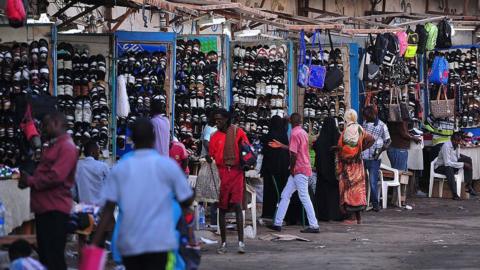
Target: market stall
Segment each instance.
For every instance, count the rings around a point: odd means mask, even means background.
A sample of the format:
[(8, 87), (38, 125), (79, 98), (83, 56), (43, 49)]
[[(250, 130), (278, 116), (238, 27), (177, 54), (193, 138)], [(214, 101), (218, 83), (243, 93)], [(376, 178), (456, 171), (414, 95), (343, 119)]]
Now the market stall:
[(130, 139), (130, 130), (129, 126), (139, 117), (148, 117), (150, 113), (150, 104), (153, 99), (159, 99), (166, 110), (167, 116), (170, 120), (173, 133), (175, 115), (174, 104), (174, 76), (176, 67), (175, 62), (175, 57), (176, 35), (172, 33), (132, 32), (119, 31), (115, 33), (115, 57), (117, 59), (117, 78), (114, 97), (114, 104), (116, 120), (116, 136), (114, 142), (114, 155), (117, 159), (132, 149), (132, 143)]

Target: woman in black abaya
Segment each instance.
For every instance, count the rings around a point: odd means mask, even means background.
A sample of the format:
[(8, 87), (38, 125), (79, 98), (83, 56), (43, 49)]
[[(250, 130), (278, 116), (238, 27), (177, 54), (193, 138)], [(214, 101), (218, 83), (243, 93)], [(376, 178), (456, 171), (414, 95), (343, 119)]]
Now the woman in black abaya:
[(314, 144), (315, 158), (315, 164), (317, 175), (315, 198), (313, 203), (315, 207), (317, 219), (324, 221), (328, 221), (333, 220), (338, 221), (343, 220), (343, 216), (340, 211), (339, 202), (339, 186), (336, 174), (335, 152), (333, 147), (337, 145), (339, 137), (339, 132), (334, 118), (329, 117), (324, 120), (320, 134)]
[[(287, 146), (289, 143), (287, 131), (287, 122), (278, 115), (272, 117), (268, 134), (262, 137), (263, 151), (262, 149), (263, 158), (261, 172), (264, 182), (262, 216), (262, 218), (272, 219), (274, 217), (277, 205), (280, 199), (279, 197), (282, 191), (285, 186), (289, 176), (289, 151), (284, 149), (276, 148), (272, 148), (268, 146), (269, 142), (276, 140)], [(286, 217), (286, 222), (289, 224), (295, 224), (301, 219), (301, 207), (298, 195), (294, 194), (292, 197), (290, 205)]]

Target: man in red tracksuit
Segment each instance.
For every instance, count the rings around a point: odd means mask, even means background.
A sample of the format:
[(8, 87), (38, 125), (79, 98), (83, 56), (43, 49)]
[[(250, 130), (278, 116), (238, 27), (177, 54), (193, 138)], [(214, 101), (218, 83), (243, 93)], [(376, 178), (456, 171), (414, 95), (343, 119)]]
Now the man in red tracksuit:
[(225, 214), (229, 211), (234, 211), (236, 214), (236, 219), (238, 231), (239, 246), (238, 253), (245, 253), (245, 248), (243, 232), (243, 221), (242, 204), (244, 188), (244, 173), (240, 165), (240, 144), (244, 142), (248, 143), (248, 139), (245, 132), (240, 128), (231, 124), (231, 114), (224, 109), (221, 109), (216, 112), (214, 117), (218, 130), (211, 137), (209, 145), (209, 156), (207, 156), (207, 161), (214, 159), (218, 168), (220, 180), (219, 209), (219, 218), (222, 243), (217, 250), (217, 254), (223, 254), (227, 251), (226, 246), (226, 227)]

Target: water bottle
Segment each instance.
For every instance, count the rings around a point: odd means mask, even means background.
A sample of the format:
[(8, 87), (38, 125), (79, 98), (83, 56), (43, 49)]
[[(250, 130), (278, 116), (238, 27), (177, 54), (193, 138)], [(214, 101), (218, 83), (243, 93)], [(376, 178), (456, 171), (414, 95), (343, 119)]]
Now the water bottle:
[(0, 202), (0, 237), (6, 236), (5, 225), (5, 214), (6, 210), (3, 204), (3, 203)]
[(205, 213), (205, 209), (201, 204), (199, 211), (199, 218), (198, 220), (199, 224), (199, 228), (203, 230), (204, 228), (205, 230), (206, 224)]

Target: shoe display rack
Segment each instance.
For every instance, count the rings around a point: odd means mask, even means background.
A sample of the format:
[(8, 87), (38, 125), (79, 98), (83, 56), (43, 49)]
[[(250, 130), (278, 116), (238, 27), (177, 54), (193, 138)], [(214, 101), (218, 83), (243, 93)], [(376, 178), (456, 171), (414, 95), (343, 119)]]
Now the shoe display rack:
[[(155, 99), (159, 99), (163, 104), (173, 127), (174, 112), (173, 107), (173, 82), (175, 66), (171, 64), (175, 62), (175, 49), (176, 35), (172, 33), (128, 32), (121, 31), (116, 33), (117, 76), (122, 75), (127, 92), (130, 111), (127, 117), (120, 117), (116, 116), (116, 125), (115, 156), (118, 158), (132, 149), (133, 145), (130, 139), (130, 126), (137, 118), (144, 117), (150, 117), (150, 104)], [(116, 84), (116, 94), (120, 86)], [(118, 79), (117, 83), (122, 83)]]
[[(449, 64), (449, 79), (448, 90), (449, 98), (455, 98), (457, 106), (456, 125), (461, 128), (473, 128), (480, 127), (480, 86), (478, 72), (478, 48), (472, 47), (466, 47), (462, 48), (441, 51), (437, 53), (445, 56)], [(430, 99), (434, 99), (438, 90), (438, 86), (429, 85), (430, 93)], [(434, 56), (433, 52), (428, 55), (428, 65), (431, 66)]]
[[(338, 88), (330, 92), (323, 91), (325, 90), (310, 87), (304, 88), (298, 88), (304, 93), (303, 100), (303, 110), (304, 124), (303, 128), (312, 135), (315, 136), (319, 134), (323, 121), (327, 117), (337, 117), (342, 120), (347, 106), (345, 99), (345, 83), (342, 83)], [(306, 54), (307, 63), (312, 59), (312, 65), (322, 65), (328, 67), (334, 67), (334, 63), (332, 59), (329, 58), (330, 52), (329, 50), (323, 50), (323, 55), (321, 55), (319, 49), (311, 47), (307, 47)], [(343, 73), (344, 69), (343, 63), (346, 53), (342, 52), (341, 48), (334, 48), (335, 52), (338, 56), (337, 62), (337, 66)], [(344, 74), (344, 82), (346, 76)]]
[(272, 116), (278, 115), (282, 118), (288, 116), (290, 102), (289, 98), (290, 92), (291, 72), (288, 72), (290, 65), (290, 60), (291, 44), (280, 41), (260, 40), (255, 42), (249, 41), (250, 42), (236, 41), (231, 43), (231, 105), (231, 109), (234, 115), (234, 122), (245, 130), (251, 141), (268, 132), (269, 121)]
[[(216, 109), (224, 107), (224, 84), (220, 75), (224, 73), (222, 69), (223, 58), (222, 49), (222, 40), (221, 36), (207, 36), (198, 35), (192, 36), (179, 37), (176, 42), (176, 64), (175, 87), (175, 118), (174, 133), (177, 138), (181, 140), (191, 137), (196, 141), (199, 140), (209, 114)], [(195, 149), (189, 149), (192, 154), (197, 153), (201, 146), (193, 143)]]
[[(29, 143), (20, 127), (28, 104), (31, 100), (45, 96), (50, 96), (53, 91), (52, 70), (53, 64), (52, 57), (52, 44), (51, 37), (53, 30), (51, 25), (29, 25), (14, 31), (8, 26), (0, 26), (1, 43), (0, 48), (0, 164), (12, 167), (17, 167), (25, 160), (32, 158)], [(37, 130), (40, 126), (40, 119), (35, 119)], [(34, 108), (33, 117), (37, 116)]]
[(112, 107), (110, 86), (111, 64), (111, 45), (112, 36), (107, 34), (79, 34), (73, 35), (59, 34), (57, 45), (57, 108), (64, 112), (67, 118), (68, 132), (72, 137), (79, 150), (83, 150), (81, 146), (90, 140), (94, 140), (99, 144), (103, 159), (111, 158), (112, 125), (111, 116)]

